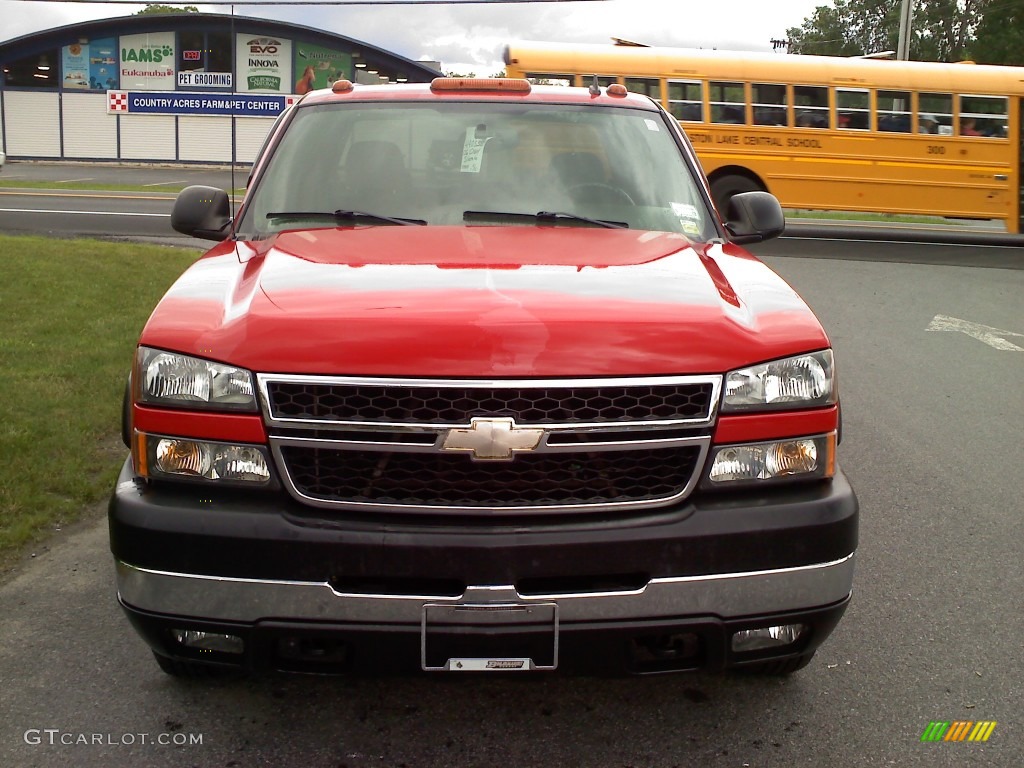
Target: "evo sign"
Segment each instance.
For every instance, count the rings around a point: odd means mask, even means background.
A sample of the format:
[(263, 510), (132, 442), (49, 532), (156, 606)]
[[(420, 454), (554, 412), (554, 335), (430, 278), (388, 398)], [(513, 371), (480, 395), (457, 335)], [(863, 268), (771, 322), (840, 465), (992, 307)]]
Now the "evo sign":
[(223, 94), (176, 92), (171, 94), (127, 91), (108, 91), (108, 114), (137, 114), (256, 117), (275, 117), (294, 101), (296, 97), (283, 95)]
[(237, 83), (236, 90), (240, 92), (253, 93), (280, 93), (284, 94), (292, 92), (292, 41), (288, 39), (247, 34), (237, 34), (235, 41)]

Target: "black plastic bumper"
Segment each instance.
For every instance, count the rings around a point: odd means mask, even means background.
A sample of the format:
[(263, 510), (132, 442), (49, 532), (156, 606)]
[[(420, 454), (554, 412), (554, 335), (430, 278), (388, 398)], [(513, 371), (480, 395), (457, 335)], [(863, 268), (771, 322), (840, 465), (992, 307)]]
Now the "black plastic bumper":
[[(550, 650), (550, 643), (542, 634), (520, 630), (486, 638), (487, 643), (479, 646), (480, 636), (453, 633), (434, 644), (442, 654), (425, 660), (435, 666), (451, 654), (481, 655), (497, 646), (502, 657), (528, 657), (546, 664), (556, 660), (558, 672), (610, 675), (737, 669), (803, 657), (814, 652), (833, 631), (848, 606), (849, 597), (836, 604), (805, 611), (749, 617), (729, 622), (713, 616), (695, 616), (643, 621), (574, 624), (560, 629), (557, 659), (541, 657)], [(366, 675), (421, 672), (422, 637), (418, 627), (270, 621), (247, 624), (186, 620), (146, 613), (121, 603), (134, 627), (158, 655), (237, 670)], [(781, 624), (804, 624), (807, 632), (791, 646), (741, 653), (731, 651), (730, 638), (738, 630)], [(244, 641), (244, 653), (237, 654), (202, 651), (184, 647), (173, 639), (172, 630), (187, 629), (235, 635)]]
[[(339, 515), (298, 505), (283, 494), (203, 493), (136, 481), (126, 464), (109, 507), (111, 547), (118, 564), (122, 604), (137, 630), (160, 656), (253, 669), (372, 672), (433, 667), (447, 654), (521, 656), (570, 670), (622, 672), (716, 669), (807, 656), (833, 631), (847, 605), (857, 539), (857, 500), (843, 475), (809, 486), (776, 487), (770, 493), (692, 496), (684, 505), (633, 516), (479, 520)], [(493, 600), (517, 607), (557, 604), (563, 620), (545, 628), (522, 622), (499, 626), (447, 626), (442, 623), (429, 632), (433, 659), (427, 659), (424, 605), (479, 605)], [(807, 628), (796, 643), (770, 650), (734, 653), (730, 640), (737, 630), (801, 623)], [(242, 654), (197, 650), (174, 640), (173, 629), (233, 635), (244, 642)], [(486, 585), (502, 585), (492, 599)]]
[(795, 567), (837, 560), (856, 551), (858, 507), (854, 493), (841, 472), (831, 482), (777, 487), (767, 492), (715, 496), (696, 493), (681, 505), (629, 516), (468, 520), (384, 516), (362, 517), (303, 507), (282, 493), (231, 493), (150, 485), (134, 480), (126, 463), (109, 506), (111, 551), (117, 560), (139, 567), (162, 571), (242, 578), (327, 581), (346, 590), (395, 590), (418, 594), (459, 594), (467, 585), (510, 584), (525, 592), (538, 593), (637, 586), (652, 578), (757, 571)]

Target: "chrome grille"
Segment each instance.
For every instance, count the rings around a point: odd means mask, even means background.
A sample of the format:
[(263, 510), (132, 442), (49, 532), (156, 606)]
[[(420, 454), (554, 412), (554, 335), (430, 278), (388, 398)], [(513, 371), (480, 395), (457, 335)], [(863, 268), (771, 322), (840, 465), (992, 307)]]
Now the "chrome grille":
[(286, 446), (281, 450), (296, 490), (302, 495), (323, 502), (340, 501), (374, 505), (472, 509), (550, 507), (641, 502), (672, 497), (688, 484), (701, 452), (699, 445), (649, 450), (627, 450), (584, 453), (544, 453), (523, 455), (510, 462), (473, 462), (460, 455), (445, 454), (359, 451)]
[(492, 386), (470, 383), (424, 385), (396, 382), (385, 384), (267, 379), (265, 393), (273, 420), (382, 424), (460, 425), (477, 416), (508, 416), (523, 424), (598, 424), (646, 422), (687, 422), (707, 420), (714, 406), (715, 382), (707, 379), (644, 384), (637, 382), (614, 384), (594, 382), (561, 382), (557, 380), (533, 384)]
[(298, 376), (258, 374), (261, 398), (276, 464), (291, 495), (309, 505), (366, 512), (498, 514), (617, 511), (663, 506), (685, 498), (699, 478), (717, 411), (721, 377), (713, 376), (562, 380), (436, 380)]

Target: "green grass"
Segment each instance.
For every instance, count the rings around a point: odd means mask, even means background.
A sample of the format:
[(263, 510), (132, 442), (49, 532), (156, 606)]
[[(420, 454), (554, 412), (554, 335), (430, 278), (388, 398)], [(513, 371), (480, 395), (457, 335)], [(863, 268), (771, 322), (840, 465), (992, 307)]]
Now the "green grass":
[(137, 336), (153, 307), (174, 279), (197, 257), (196, 253), (167, 247), (0, 235), (0, 305), (4, 319), (0, 344), (0, 561), (53, 528), (72, 522), (109, 494), (126, 450), (120, 440), (120, 409), (125, 382)]
[[(66, 182), (52, 181), (37, 181), (10, 179), (5, 179), (0, 175), (0, 188), (15, 189), (38, 189), (51, 191), (58, 190), (89, 191), (108, 191), (137, 192), (157, 194), (176, 194), (189, 185), (176, 183), (171, 184), (149, 185), (135, 185), (123, 183), (104, 183), (85, 181)], [(246, 192), (244, 187), (235, 189), (232, 196), (241, 197)], [(245, 176), (242, 174), (237, 177), (244, 181)]]
[(960, 225), (956, 222), (936, 216), (860, 212), (786, 209), (785, 214), (787, 218), (800, 219), (811, 219), (881, 223), (890, 223)]

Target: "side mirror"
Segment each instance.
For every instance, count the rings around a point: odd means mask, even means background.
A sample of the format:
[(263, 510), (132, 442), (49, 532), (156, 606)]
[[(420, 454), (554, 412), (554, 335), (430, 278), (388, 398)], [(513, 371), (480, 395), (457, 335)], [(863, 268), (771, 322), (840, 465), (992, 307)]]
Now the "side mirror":
[(227, 237), (232, 222), (231, 213), (231, 206), (227, 193), (219, 188), (197, 185), (184, 188), (177, 196), (171, 215), (171, 225), (173, 229), (184, 234), (199, 238), (220, 241)]
[(776, 198), (769, 193), (761, 191), (753, 191), (737, 194), (731, 197), (728, 208), (728, 218), (725, 225), (732, 241), (740, 244), (765, 241), (781, 235), (785, 228), (785, 219), (781, 206)]

